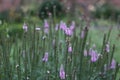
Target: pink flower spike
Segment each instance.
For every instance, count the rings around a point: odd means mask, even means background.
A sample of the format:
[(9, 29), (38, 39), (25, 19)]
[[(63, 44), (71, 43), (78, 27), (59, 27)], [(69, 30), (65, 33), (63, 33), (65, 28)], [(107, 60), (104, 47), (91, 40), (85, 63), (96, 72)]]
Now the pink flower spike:
[(113, 58), (110, 66), (111, 69), (115, 69), (116, 67), (116, 62)]
[(67, 27), (66, 22), (65, 24), (62, 20), (60, 23), (60, 29), (64, 31), (65, 31)]
[(91, 58), (91, 62), (96, 62), (99, 58), (100, 55), (95, 51), (94, 52), (93, 48), (90, 54)]
[(74, 30), (75, 28), (75, 22), (73, 20), (72, 23), (70, 27), (71, 30)]
[(84, 38), (85, 34), (84, 30), (81, 31), (81, 36), (80, 36), (82, 40)]
[(57, 25), (56, 23), (55, 30), (58, 31), (59, 27), (58, 23)]
[(25, 22), (23, 25), (23, 31), (24, 29), (27, 33), (28, 27), (26, 23)]
[(47, 62), (48, 60), (48, 52), (45, 52), (44, 56), (42, 60), (42, 61)]
[(65, 73), (62, 63), (61, 65), (59, 74), (60, 78), (61, 79), (65, 79)]
[(108, 52), (110, 52), (110, 47), (109, 43), (107, 43), (105, 48), (106, 52), (110, 53)]
[(73, 32), (73, 31), (68, 28), (65, 30), (65, 34), (69, 36), (72, 36)]
[(70, 45), (68, 48), (68, 52), (71, 53), (72, 51), (72, 47)]
[(49, 25), (47, 20), (44, 20), (44, 28), (49, 28)]

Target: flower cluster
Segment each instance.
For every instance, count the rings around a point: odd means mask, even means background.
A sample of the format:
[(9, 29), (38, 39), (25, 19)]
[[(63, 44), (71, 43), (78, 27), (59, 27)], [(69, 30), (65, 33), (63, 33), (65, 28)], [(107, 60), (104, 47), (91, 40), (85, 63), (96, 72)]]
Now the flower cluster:
[(75, 22), (73, 21), (70, 27), (67, 27), (66, 23), (65, 23), (61, 21), (60, 24), (60, 29), (64, 31), (66, 35), (71, 36), (72, 36), (75, 28)]
[(47, 20), (44, 20), (44, 33), (47, 34), (49, 33), (49, 24)]
[[(65, 22), (61, 21), (60, 23), (56, 24), (55, 23), (53, 28), (52, 25), (49, 24), (49, 21), (45, 20), (44, 19), (44, 24), (43, 28), (35, 27), (36, 32), (32, 35), (36, 38), (37, 42), (33, 43), (36, 45), (29, 43), (30, 44), (36, 48), (38, 49), (39, 47), (45, 50), (38, 51), (35, 49), (34, 51), (36, 52), (35, 57), (36, 59), (38, 55), (43, 63), (47, 63), (48, 64), (44, 64), (43, 70), (41, 70), (41, 73), (46, 74), (44, 75), (48, 77), (47, 78), (51, 77), (55, 75), (55, 78), (53, 79), (59, 80), (57, 79), (64, 80), (70, 79), (72, 78), (74, 80), (88, 80), (88, 78), (92, 78), (91, 79), (95, 78), (99, 80), (103, 79), (101, 78), (108, 79), (108, 80), (113, 78), (109, 77), (105, 74), (107, 74), (111, 76), (116, 76), (117, 68), (120, 67), (120, 63), (119, 66), (113, 57), (114, 50), (114, 46), (113, 48), (110, 46), (109, 39), (105, 38), (105, 40), (103, 40), (103, 44), (102, 48), (99, 48), (97, 45), (93, 44), (92, 48), (91, 45), (91, 40), (89, 41), (87, 40), (89, 35), (88, 34), (88, 27), (75, 27), (75, 23), (74, 21), (68, 26)], [(24, 22), (23, 29), (25, 32), (28, 31), (28, 27)], [(39, 32), (42, 31), (41, 33), (43, 32), (43, 34), (38, 34), (37, 32)], [(98, 76), (100, 72), (102, 76)], [(38, 60), (39, 63), (39, 59), (33, 60), (36, 61)], [(39, 37), (42, 37), (42, 39), (39, 39)], [(39, 52), (43, 54), (42, 55), (40, 54), (39, 53)], [(23, 58), (24, 58), (27, 56), (25, 55)], [(42, 64), (40, 67), (42, 68)], [(76, 30), (79, 29), (79, 31)], [(29, 37), (31, 38), (29, 40), (33, 38)], [(45, 72), (43, 71), (44, 69), (45, 71)], [(25, 48), (28, 49), (30, 48)], [(50, 31), (50, 35), (49, 33)], [(37, 44), (37, 48), (36, 46)], [(47, 70), (47, 74), (46, 72)], [(78, 34), (80, 35), (77, 35)], [(102, 51), (99, 51), (100, 50)], [(27, 55), (27, 52), (26, 53)]]

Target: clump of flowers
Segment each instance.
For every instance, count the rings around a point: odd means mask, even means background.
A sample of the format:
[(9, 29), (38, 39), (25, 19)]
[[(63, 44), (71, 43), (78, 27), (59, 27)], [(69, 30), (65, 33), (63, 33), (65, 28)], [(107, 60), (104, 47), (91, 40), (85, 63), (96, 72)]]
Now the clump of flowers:
[[(0, 54), (1, 52), (0, 59), (0, 66), (1, 64), (0, 71), (1, 69), (0, 78), (2, 80), (29, 80), (27, 79), (34, 80), (117, 80), (119, 73), (120, 64), (114, 59), (115, 45), (112, 46), (109, 42), (110, 30), (108, 34), (105, 34), (103, 39), (102, 46), (99, 46), (94, 44), (94, 39), (93, 41), (88, 37), (90, 36), (89, 31), (90, 27), (86, 26), (87, 27), (81, 26), (76, 26), (74, 20), (70, 25), (67, 23), (62, 21), (59, 23), (55, 24), (55, 23), (51, 21), (50, 25), (48, 20), (44, 20), (43, 26), (42, 27), (38, 27), (34, 26), (34, 27), (29, 26), (29, 30), (28, 27), (24, 22), (22, 29), (27, 33), (23, 35), (22, 39), (18, 39), (17, 35), (15, 39), (10, 38), (0, 39)], [(92, 47), (90, 46), (93, 45)]]

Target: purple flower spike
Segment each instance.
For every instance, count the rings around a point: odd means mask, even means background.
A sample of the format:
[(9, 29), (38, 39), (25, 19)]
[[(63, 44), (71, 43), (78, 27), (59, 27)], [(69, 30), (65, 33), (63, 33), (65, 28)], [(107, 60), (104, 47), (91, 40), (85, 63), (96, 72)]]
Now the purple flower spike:
[(109, 54), (110, 50), (110, 46), (108, 42), (106, 45), (105, 51), (106, 49), (106, 53), (107, 51)]
[(73, 21), (70, 27), (71, 30), (74, 30), (75, 28), (75, 22)]
[(89, 50), (89, 56), (91, 56), (94, 52), (94, 51), (91, 47)]
[(44, 33), (48, 34), (49, 32), (49, 25), (47, 21), (48, 20), (44, 20)]
[(49, 32), (49, 28), (45, 28), (44, 31), (45, 34), (48, 34)]
[(116, 62), (113, 58), (110, 66), (111, 69), (115, 69), (116, 67)]
[(73, 32), (71, 29), (67, 28), (65, 31), (65, 34), (69, 36), (72, 36)]
[(44, 28), (49, 28), (49, 25), (47, 20), (44, 20)]
[(91, 57), (91, 62), (96, 62), (98, 60), (99, 56), (98, 55), (94, 55), (92, 56)]
[(92, 49), (90, 54), (91, 58), (91, 62), (96, 62), (98, 60), (99, 56), (99, 55), (100, 54), (96, 53), (97, 52)]
[(42, 60), (42, 61), (47, 62), (48, 60), (48, 52), (45, 52), (44, 56)]
[(28, 27), (26, 23), (25, 22), (23, 25), (23, 31), (24, 29), (27, 33)]
[(80, 36), (82, 40), (84, 38), (85, 34), (84, 30), (81, 31), (81, 36)]
[(72, 51), (72, 47), (70, 45), (68, 48), (68, 52), (71, 53)]
[(57, 25), (56, 23), (55, 30), (58, 31), (59, 27), (58, 23)]
[(65, 79), (65, 72), (63, 66), (64, 65), (61, 65), (59, 74), (60, 78), (61, 79)]

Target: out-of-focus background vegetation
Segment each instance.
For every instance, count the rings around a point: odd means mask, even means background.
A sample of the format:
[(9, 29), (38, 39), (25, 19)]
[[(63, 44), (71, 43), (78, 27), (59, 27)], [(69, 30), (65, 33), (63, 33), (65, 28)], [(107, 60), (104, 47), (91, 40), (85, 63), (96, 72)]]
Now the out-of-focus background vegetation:
[(37, 19), (39, 15), (40, 20), (41, 19), (47, 18), (52, 12), (52, 16), (55, 16), (65, 18), (68, 16), (71, 17), (73, 17), (74, 14), (74, 18), (82, 15), (86, 16), (92, 19), (110, 19), (116, 21), (119, 19), (120, 11), (120, 1), (118, 0), (0, 0), (0, 20), (4, 21), (13, 22), (21, 22), (25, 19), (33, 17)]

